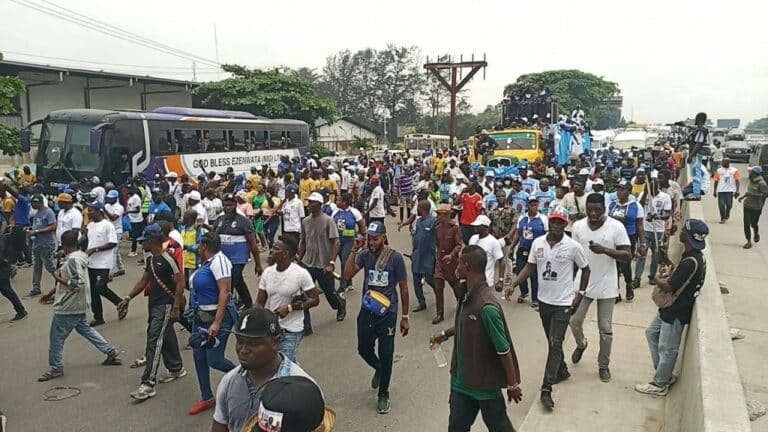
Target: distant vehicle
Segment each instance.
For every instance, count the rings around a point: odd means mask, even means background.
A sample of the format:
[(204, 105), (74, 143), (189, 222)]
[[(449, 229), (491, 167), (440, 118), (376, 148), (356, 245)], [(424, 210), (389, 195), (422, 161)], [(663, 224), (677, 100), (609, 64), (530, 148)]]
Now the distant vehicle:
[(381, 160), (383, 159), (385, 154), (389, 155), (390, 159), (394, 159), (396, 157), (395, 156), (404, 154), (404, 150), (378, 150), (371, 153), (370, 157), (377, 160)]
[(432, 149), (446, 149), (451, 148), (450, 137), (447, 135), (443, 135), (423, 133), (413, 133), (404, 135), (404, 145), (405, 149), (408, 149), (411, 154), (421, 154), (428, 146)]
[(503, 156), (516, 157), (519, 161), (526, 160), (531, 163), (544, 160), (544, 150), (541, 137), (541, 132), (534, 129), (504, 129), (506, 130), (490, 132), (490, 136), (497, 142), (497, 146), (493, 153), (494, 156)]
[(727, 141), (744, 141), (746, 137), (745, 138), (744, 130), (735, 128), (728, 131), (726, 136), (725, 139)]
[(762, 167), (763, 171), (763, 177), (768, 180), (768, 142), (765, 142), (754, 145), (748, 162), (750, 166), (758, 166)]
[(752, 152), (752, 148), (747, 142), (743, 141), (737, 141), (733, 140), (728, 142), (727, 140), (724, 152), (724, 156), (728, 158), (732, 161), (748, 162), (750, 158)]
[(613, 141), (613, 148), (620, 150), (628, 150), (634, 147), (638, 149), (645, 149), (648, 145), (648, 134), (642, 130), (627, 130), (616, 135)]
[(513, 156), (492, 156), (487, 159), (485, 167), (486, 171), (493, 170), (495, 175), (495, 179), (502, 179), (508, 176), (515, 176), (519, 175), (519, 171), (517, 167), (518, 159)]

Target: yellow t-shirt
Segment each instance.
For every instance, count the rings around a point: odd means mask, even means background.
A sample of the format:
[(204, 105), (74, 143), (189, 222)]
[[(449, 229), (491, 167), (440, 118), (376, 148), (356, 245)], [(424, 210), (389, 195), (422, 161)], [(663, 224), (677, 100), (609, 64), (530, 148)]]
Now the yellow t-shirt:
[(279, 207), (282, 201), (279, 197), (274, 196), (272, 199), (274, 206), (275, 207), (271, 208), (270, 209), (268, 201), (266, 198), (261, 207), (262, 211), (262, 214), (267, 217), (268, 217), (274, 214), (275, 210)]
[(320, 188), (320, 181), (309, 178), (310, 179), (302, 179), (299, 184), (300, 198), (304, 206), (308, 206), (308, 198), (310, 194)]
[(639, 197), (639, 196), (645, 189), (645, 183), (641, 184), (632, 183), (632, 192), (631, 192), (635, 197)]
[(33, 184), (37, 181), (35, 173), (31, 173), (28, 175), (23, 172), (19, 174), (19, 182), (24, 185)]
[(253, 174), (249, 176), (248, 179), (251, 183), (252, 184), (254, 189), (256, 189), (257, 185), (261, 183), (261, 176), (260, 176), (257, 174)]
[(329, 202), (335, 202), (335, 198), (336, 194), (338, 191), (338, 186), (336, 182), (331, 179), (321, 180), (321, 188), (324, 188), (329, 190), (330, 191), (329, 198)]
[(444, 172), (445, 168), (446, 160), (443, 158), (437, 158), (435, 162), (435, 172), (438, 176), (442, 176)]
[(257, 192), (254, 188), (252, 191), (246, 192), (247, 201), (245, 202), (251, 203), (253, 202), (253, 198), (256, 196)]
[(186, 229), (181, 232), (183, 242), (183, 246), (185, 247), (183, 254), (183, 264), (185, 269), (195, 269), (197, 266), (197, 256), (195, 252), (190, 251), (186, 250), (186, 246), (196, 245), (197, 241), (197, 230), (193, 228), (191, 229)]
[(14, 225), (13, 215), (15, 207), (15, 200), (9, 196), (2, 201), (2, 211), (11, 219), (7, 221), (9, 225)]

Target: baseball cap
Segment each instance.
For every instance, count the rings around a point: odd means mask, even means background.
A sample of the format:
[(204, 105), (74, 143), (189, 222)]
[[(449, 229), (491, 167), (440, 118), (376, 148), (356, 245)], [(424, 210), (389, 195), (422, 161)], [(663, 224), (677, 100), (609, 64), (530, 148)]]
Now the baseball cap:
[(762, 168), (759, 166), (754, 166), (749, 168), (750, 171), (758, 175), (762, 174)]
[(165, 176), (165, 178), (177, 178), (178, 176), (176, 172), (170, 171)]
[(490, 226), (491, 222), (491, 220), (485, 215), (478, 215), (476, 219), (469, 225), (474, 226)]
[(641, 166), (642, 167), (639, 167), (636, 171), (636, 173), (645, 173), (645, 168)]
[(555, 219), (559, 219), (567, 223), (568, 221), (569, 213), (567, 209), (563, 207), (559, 206), (555, 209), (555, 210), (549, 213), (548, 218), (550, 220)]
[(216, 348), (220, 344), (220, 340), (216, 337), (211, 338), (208, 334), (206, 329), (200, 328), (197, 331), (193, 331), (190, 335), (188, 339), (188, 345), (194, 349), (201, 349)]
[(114, 190), (111, 190), (106, 194), (106, 198), (112, 199), (116, 199), (119, 198), (119, 194), (118, 191), (113, 189)]
[(688, 240), (692, 247), (698, 250), (703, 250), (705, 247), (705, 240), (709, 233), (708, 226), (702, 220), (696, 219), (688, 219), (685, 224)]
[(194, 190), (188, 193), (188, 199), (199, 201), (201, 200), (201, 196), (199, 191)]
[(630, 181), (627, 179), (623, 179), (619, 181), (616, 186), (617, 188), (630, 189), (632, 188)]
[(104, 211), (104, 204), (98, 201), (94, 201), (87, 204), (88, 209), (89, 208), (92, 208), (100, 211)]
[(482, 129), (481, 132), (481, 134), (488, 134), (488, 133), (487, 129)]
[(256, 430), (274, 432), (307, 432), (314, 431), (323, 424), (326, 411), (322, 393), (317, 384), (304, 376), (288, 376), (275, 379), (266, 384), (261, 395), (259, 410), (257, 416), (258, 421)]
[(43, 195), (39, 194), (33, 194), (30, 201), (33, 202), (43, 202), (44, 200), (44, 199)]
[(578, 173), (578, 175), (588, 175), (590, 174), (589, 169), (585, 168), (581, 168)]
[(136, 240), (140, 241), (155, 240), (159, 240), (163, 239), (162, 230), (159, 224), (153, 223), (144, 228), (142, 235)]
[(269, 309), (259, 308), (251, 308), (242, 312), (237, 327), (231, 330), (230, 333), (241, 336), (253, 338), (272, 337), (280, 335), (282, 331), (277, 315)]
[(92, 183), (97, 185), (100, 184), (100, 181), (99, 177), (95, 176), (92, 176), (90, 180)]
[(62, 193), (58, 195), (58, 201), (61, 202), (73, 202), (73, 198), (71, 194), (67, 193)]
[(285, 187), (286, 191), (293, 192), (291, 193), (296, 193), (298, 190), (297, 186), (294, 184), (290, 184)]
[(374, 236), (386, 235), (386, 226), (382, 223), (377, 221), (373, 221), (368, 225), (367, 230), (367, 235), (376, 237)]
[(528, 202), (539, 202), (539, 200), (537, 196), (535, 195), (529, 195), (527, 201)]
[(207, 176), (203, 173), (199, 173), (197, 176), (198, 179), (200, 180), (204, 180), (206, 177)]
[(599, 184), (600, 185), (604, 185), (604, 180), (602, 178), (598, 178), (593, 181), (593, 185)]
[(485, 172), (485, 177), (495, 177), (495, 173), (494, 170), (489, 170)]
[(438, 205), (436, 209), (436, 212), (450, 212), (452, 209), (450, 204), (444, 203), (442, 203)]
[(151, 190), (152, 194), (161, 194), (162, 192), (162, 190), (158, 187), (156, 187)]
[(310, 201), (318, 202), (322, 204), (324, 201), (323, 195), (318, 192), (312, 192), (307, 199)]
[(222, 200), (223, 201), (235, 201), (235, 194), (231, 193), (227, 193), (223, 195)]

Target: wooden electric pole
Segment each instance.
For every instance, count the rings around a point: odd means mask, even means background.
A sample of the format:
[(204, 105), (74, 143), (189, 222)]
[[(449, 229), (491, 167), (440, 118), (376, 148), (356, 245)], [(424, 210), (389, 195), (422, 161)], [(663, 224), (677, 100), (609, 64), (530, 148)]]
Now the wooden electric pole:
[[(480, 69), (487, 67), (487, 62), (484, 55), (482, 61), (474, 61), (474, 54), (471, 61), (465, 61), (460, 57), (460, 62), (453, 62), (449, 56), (446, 61), (430, 62), (428, 57), (424, 68), (430, 71), (437, 79), (450, 93), (450, 102), (451, 106), (449, 124), (450, 145), (453, 147), (456, 136), (456, 99), (459, 92)], [(450, 84), (446, 79), (441, 72), (443, 70), (449, 70)], [(470, 68), (469, 73), (465, 76), (461, 77), (464, 68)]]

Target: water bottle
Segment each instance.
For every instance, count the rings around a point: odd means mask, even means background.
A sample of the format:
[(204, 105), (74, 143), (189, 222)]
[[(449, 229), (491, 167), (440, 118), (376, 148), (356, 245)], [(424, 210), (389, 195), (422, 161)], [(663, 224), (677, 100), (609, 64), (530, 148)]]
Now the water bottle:
[(431, 350), (439, 368), (442, 368), (447, 366), (447, 360), (445, 355), (441, 348), (441, 344), (436, 344)]

